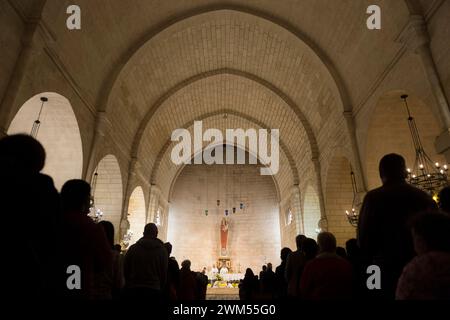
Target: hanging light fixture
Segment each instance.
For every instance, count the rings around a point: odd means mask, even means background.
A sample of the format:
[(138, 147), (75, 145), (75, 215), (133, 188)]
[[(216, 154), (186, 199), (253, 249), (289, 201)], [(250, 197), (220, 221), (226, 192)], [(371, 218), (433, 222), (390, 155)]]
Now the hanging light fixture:
[(350, 174), (352, 187), (353, 197), (351, 210), (346, 210), (346, 215), (349, 222), (352, 226), (357, 227), (358, 223), (359, 216), (359, 212), (357, 210), (360, 204), (358, 202), (358, 192), (356, 182), (355, 175), (352, 169), (353, 168), (350, 168), (351, 170)]
[(404, 102), (408, 116), (408, 124), (415, 150), (415, 161), (413, 169), (408, 168), (407, 171), (408, 176), (407, 177), (409, 183), (431, 195), (436, 202), (438, 202), (438, 194), (443, 187), (448, 186), (448, 168), (447, 164), (443, 165), (439, 164), (439, 162), (433, 162), (424, 150), (414, 118), (411, 115), (407, 101), (408, 95), (405, 94), (400, 97)]
[(95, 201), (95, 196), (94, 198), (98, 175), (97, 171), (96, 171), (93, 176), (91, 191), (92, 195), (91, 194), (90, 205), (90, 211), (89, 215), (93, 221), (97, 223), (101, 221), (102, 220), (103, 212), (98, 208), (96, 208)]
[(40, 119), (44, 105), (44, 103), (48, 101), (48, 98), (44, 96), (42, 96), (41, 98), (40, 96), (41, 106), (38, 115), (37, 119), (33, 122), (33, 124), (30, 135), (34, 138), (36, 138), (40, 127), (41, 122)]

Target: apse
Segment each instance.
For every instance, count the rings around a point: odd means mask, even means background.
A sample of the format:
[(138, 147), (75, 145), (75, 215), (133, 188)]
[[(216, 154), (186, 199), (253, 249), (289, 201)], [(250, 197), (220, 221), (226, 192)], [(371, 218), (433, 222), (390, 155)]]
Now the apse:
[(247, 266), (257, 272), (263, 264), (271, 263), (275, 266), (280, 263), (279, 254), (281, 247), (279, 213), (276, 188), (272, 177), (260, 175), (260, 165), (255, 164), (233, 165), (186, 165), (175, 182), (171, 200), (168, 224), (168, 239), (173, 245), (173, 254), (179, 262), (188, 259), (192, 262), (192, 270), (202, 270), (205, 266), (209, 271), (223, 254), (221, 250), (221, 224), (224, 218), (228, 221), (228, 232), (227, 255), (231, 263), (231, 273), (244, 273)]
[(132, 245), (142, 237), (144, 229), (146, 222), (146, 208), (144, 194), (142, 188), (139, 186), (134, 189), (129, 199), (128, 210), (128, 219), (130, 227), (128, 231), (130, 238), (129, 245)]

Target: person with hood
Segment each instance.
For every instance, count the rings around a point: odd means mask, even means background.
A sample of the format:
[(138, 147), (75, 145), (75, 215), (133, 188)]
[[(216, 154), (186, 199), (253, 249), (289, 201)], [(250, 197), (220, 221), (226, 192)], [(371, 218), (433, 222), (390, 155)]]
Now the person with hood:
[(124, 259), (124, 263), (125, 291), (126, 289), (125, 297), (132, 299), (149, 299), (155, 301), (162, 300), (162, 292), (166, 285), (168, 266), (168, 253), (162, 241), (157, 238), (158, 232), (157, 226), (153, 223), (148, 223), (144, 229), (143, 237), (130, 247)]

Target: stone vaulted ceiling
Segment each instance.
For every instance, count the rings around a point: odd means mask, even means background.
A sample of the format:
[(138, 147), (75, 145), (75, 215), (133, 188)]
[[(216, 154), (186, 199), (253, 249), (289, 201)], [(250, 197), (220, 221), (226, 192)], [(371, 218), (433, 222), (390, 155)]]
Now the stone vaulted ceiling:
[[(224, 128), (230, 123), (223, 123), (223, 113), (231, 114), (228, 121), (241, 128), (280, 128), (282, 169), (276, 179), (280, 190), (297, 183), (311, 166), (310, 158), (318, 158), (325, 149), (330, 147), (330, 137), (338, 136), (338, 127), (343, 121), (342, 111), (358, 107), (363, 102), (373, 82), (390, 62), (398, 48), (393, 39), (403, 28), (408, 18), (407, 7), (403, 1), (379, 1), (386, 15), (384, 27), (390, 31), (376, 36), (367, 32), (365, 25), (367, 3), (363, 1), (329, 1), (321, 0), (289, 1), (157, 1), (135, 0), (132, 5), (122, 1), (77, 1), (83, 13), (83, 32), (69, 32), (59, 26), (64, 25), (66, 16), (59, 14), (70, 2), (53, 0), (47, 2), (43, 15), (62, 60), (69, 71), (75, 69), (74, 80), (80, 84), (82, 94), (100, 111), (105, 111), (112, 126), (111, 137), (133, 157), (137, 157), (143, 174), (153, 183), (160, 184), (167, 194), (178, 169), (166, 161), (170, 152), (170, 133), (177, 128), (190, 128), (194, 120), (202, 119), (205, 127), (219, 126)], [(376, 59), (368, 59), (375, 49), (383, 47), (383, 53)], [(29, 10), (31, 1), (24, 1), (23, 8)]]

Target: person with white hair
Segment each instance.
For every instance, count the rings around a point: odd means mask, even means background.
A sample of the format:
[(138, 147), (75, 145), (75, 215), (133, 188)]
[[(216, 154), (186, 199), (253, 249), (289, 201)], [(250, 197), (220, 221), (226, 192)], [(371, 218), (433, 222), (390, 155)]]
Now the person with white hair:
[(305, 267), (302, 274), (300, 284), (300, 293), (302, 298), (312, 300), (321, 300), (350, 299), (352, 296), (352, 281), (353, 277), (351, 264), (345, 259), (336, 254), (336, 238), (332, 233), (326, 232), (321, 232), (318, 236), (317, 240), (319, 248), (319, 254), (313, 259), (308, 262)]

